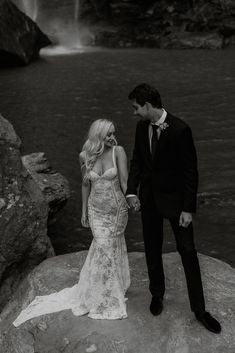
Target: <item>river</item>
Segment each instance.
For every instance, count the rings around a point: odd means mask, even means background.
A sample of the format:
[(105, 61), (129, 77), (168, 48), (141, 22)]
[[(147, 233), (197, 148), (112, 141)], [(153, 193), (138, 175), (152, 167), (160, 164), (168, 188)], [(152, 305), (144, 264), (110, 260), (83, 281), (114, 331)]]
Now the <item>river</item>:
[[(103, 117), (113, 120), (116, 124), (118, 143), (124, 146), (129, 159), (131, 155), (136, 121), (127, 97), (130, 90), (136, 85), (142, 82), (148, 82), (156, 86), (161, 93), (164, 106), (169, 112), (185, 119), (192, 127), (197, 148), (200, 178), (199, 193), (203, 195), (195, 221), (197, 247), (200, 252), (220, 258), (235, 266), (234, 249), (235, 219), (234, 215), (235, 203), (235, 107), (234, 50), (217, 51), (197, 50), (164, 50), (143, 48), (118, 50), (99, 49), (86, 51), (82, 53), (70, 55), (44, 56), (38, 61), (26, 67), (6, 69), (0, 71), (0, 113), (13, 124), (16, 131), (22, 140), (22, 154), (40, 151), (44, 151), (53, 168), (63, 174), (69, 181), (71, 189), (71, 197), (64, 209), (60, 211), (55, 223), (49, 227), (49, 235), (58, 254), (85, 249), (89, 246), (91, 239), (91, 231), (82, 229), (80, 223), (81, 211), (81, 178), (78, 160), (78, 155), (84, 141), (89, 125), (93, 120)], [(126, 237), (129, 251), (143, 251), (143, 246), (140, 219), (139, 215), (130, 214)], [(164, 251), (175, 251), (175, 242), (167, 223)]]

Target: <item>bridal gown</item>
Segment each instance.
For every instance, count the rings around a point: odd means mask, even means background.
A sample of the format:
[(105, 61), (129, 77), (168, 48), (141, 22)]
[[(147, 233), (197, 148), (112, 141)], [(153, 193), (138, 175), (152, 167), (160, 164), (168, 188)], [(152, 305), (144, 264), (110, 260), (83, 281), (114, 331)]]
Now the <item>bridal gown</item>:
[(23, 310), (13, 323), (14, 326), (18, 326), (28, 320), (41, 315), (56, 312), (67, 309), (71, 309), (74, 314), (79, 316), (87, 313), (90, 318), (97, 319), (118, 319), (127, 318), (125, 293), (130, 285), (130, 277), (127, 251), (124, 234), (128, 218), (128, 206), (120, 187), (115, 155), (115, 147), (113, 147), (112, 153), (113, 163), (113, 167), (105, 171), (102, 175), (98, 175), (95, 171), (90, 171), (89, 177), (91, 184), (91, 191), (88, 200), (88, 217), (93, 236), (93, 240), (89, 249), (85, 262), (81, 271), (79, 281), (74, 286), (46, 296), (36, 296), (34, 300)]

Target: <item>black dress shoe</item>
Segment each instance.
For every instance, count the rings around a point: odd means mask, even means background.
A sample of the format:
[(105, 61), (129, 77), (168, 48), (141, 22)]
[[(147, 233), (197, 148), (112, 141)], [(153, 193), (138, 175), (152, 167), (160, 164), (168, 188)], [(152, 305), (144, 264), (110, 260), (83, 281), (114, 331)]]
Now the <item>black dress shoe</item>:
[(210, 313), (205, 311), (205, 312), (199, 314), (195, 313), (196, 318), (205, 328), (214, 333), (220, 333), (221, 331), (221, 326), (220, 324), (216, 319), (212, 317)]
[(163, 309), (163, 302), (162, 298), (157, 296), (153, 296), (152, 299), (150, 306), (150, 312), (155, 316), (160, 315)]

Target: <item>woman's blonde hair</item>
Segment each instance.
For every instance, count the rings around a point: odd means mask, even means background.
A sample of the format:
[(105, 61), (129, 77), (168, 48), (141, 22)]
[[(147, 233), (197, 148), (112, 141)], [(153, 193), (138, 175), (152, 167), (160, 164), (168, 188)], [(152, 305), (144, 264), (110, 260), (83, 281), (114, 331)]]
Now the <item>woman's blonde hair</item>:
[(84, 182), (88, 182), (88, 175), (97, 160), (102, 154), (104, 150), (104, 141), (108, 133), (111, 126), (114, 126), (113, 122), (106, 119), (97, 119), (90, 126), (87, 139), (83, 146), (82, 151), (84, 151), (84, 160), (85, 164), (84, 165), (85, 169), (84, 176)]

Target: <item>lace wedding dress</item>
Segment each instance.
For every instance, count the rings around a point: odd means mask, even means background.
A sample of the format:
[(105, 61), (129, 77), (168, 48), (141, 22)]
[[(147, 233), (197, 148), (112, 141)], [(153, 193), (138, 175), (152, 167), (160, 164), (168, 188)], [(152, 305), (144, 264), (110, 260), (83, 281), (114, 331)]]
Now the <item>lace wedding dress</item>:
[(130, 278), (128, 258), (124, 234), (128, 218), (128, 207), (124, 196), (120, 188), (115, 157), (115, 147), (113, 147), (112, 155), (113, 157), (113, 167), (109, 169), (100, 175), (93, 171), (90, 172), (91, 190), (88, 201), (88, 213), (90, 226), (93, 234), (93, 240), (89, 249), (88, 254), (80, 274), (79, 282), (72, 287), (44, 296), (36, 296), (34, 300), (23, 310), (13, 323), (14, 326), (18, 326), (28, 320), (41, 315), (61, 311), (67, 309), (71, 309), (74, 314), (79, 316), (87, 313), (90, 318), (97, 319), (118, 319), (127, 318), (125, 293), (130, 285)]

